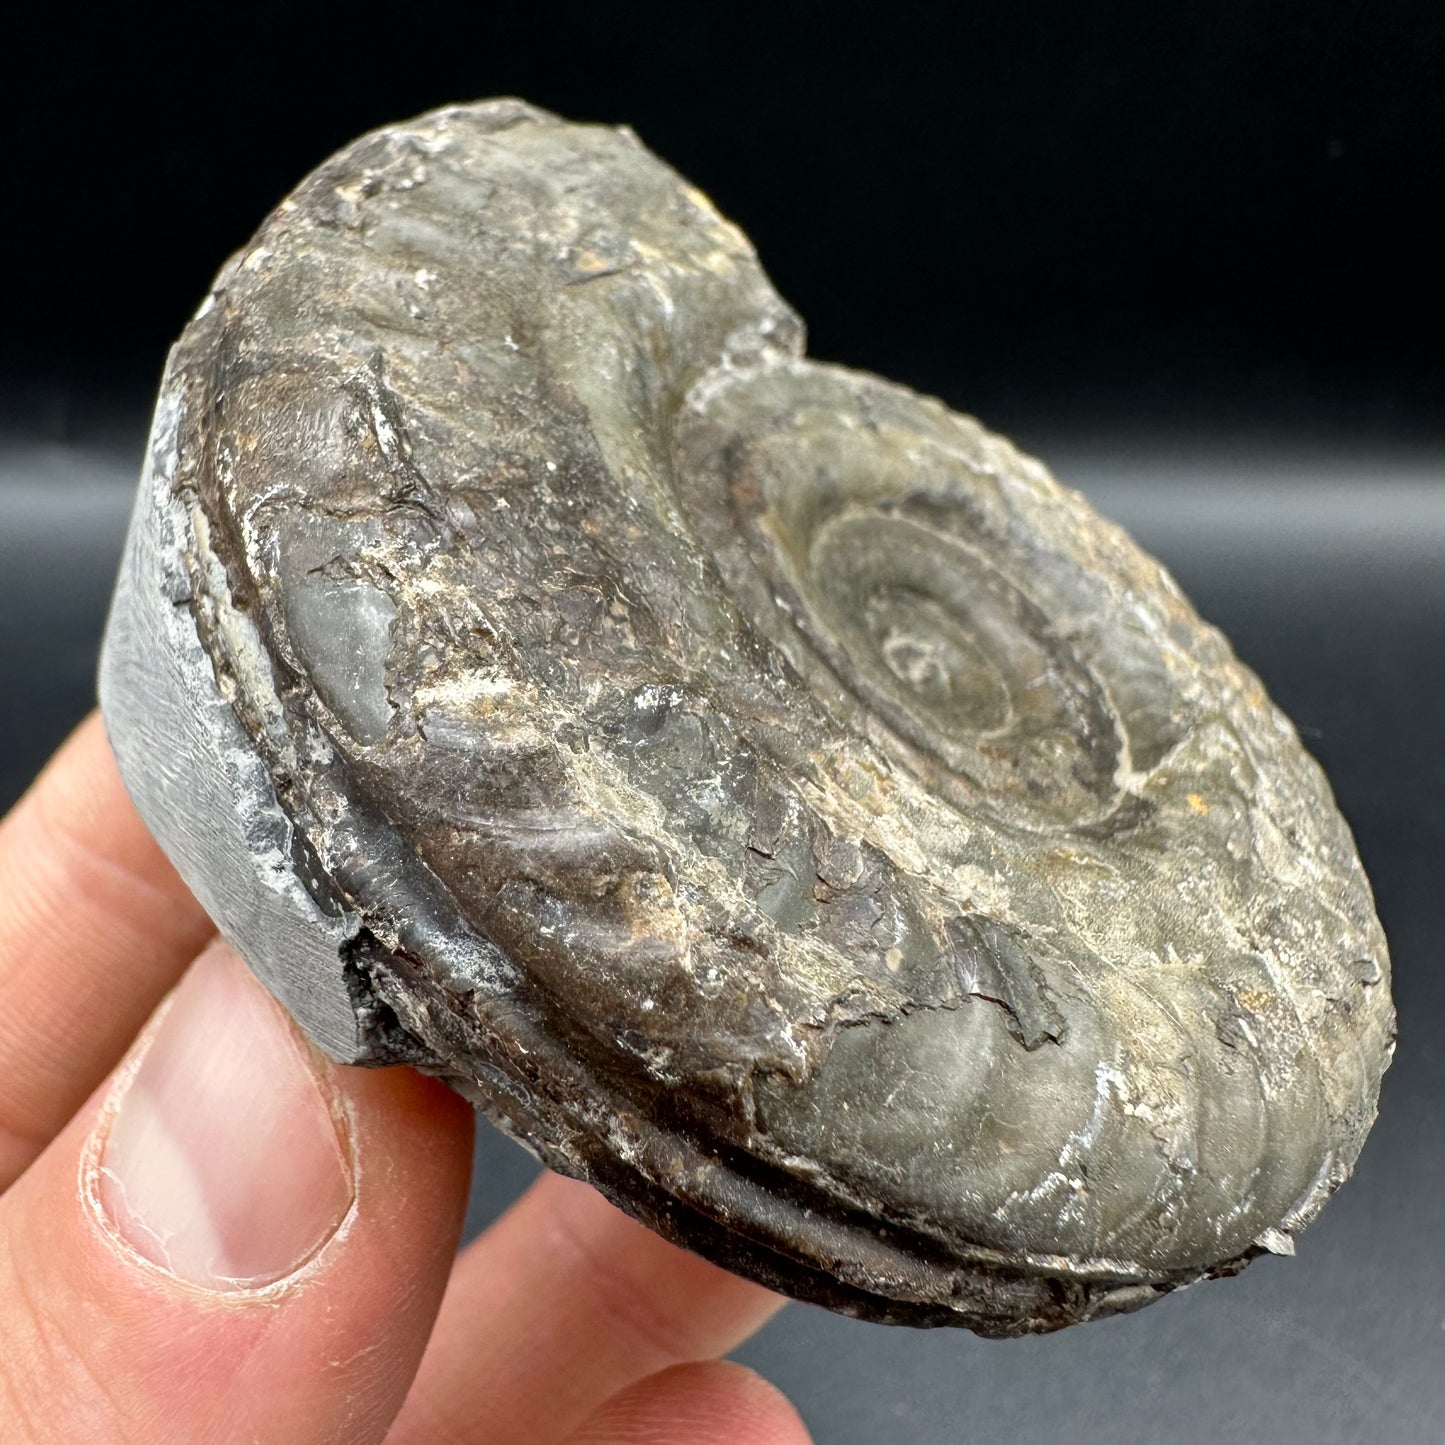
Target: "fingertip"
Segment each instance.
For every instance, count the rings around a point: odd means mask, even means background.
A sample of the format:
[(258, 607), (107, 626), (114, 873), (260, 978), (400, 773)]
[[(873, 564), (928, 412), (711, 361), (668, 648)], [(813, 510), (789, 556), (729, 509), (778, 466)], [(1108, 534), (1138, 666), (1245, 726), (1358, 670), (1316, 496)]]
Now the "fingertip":
[[(669, 1243), (618, 1210), (588, 1185), (545, 1172), (507, 1213), (464, 1251), (455, 1268), (414, 1389), (390, 1438), (397, 1445), (447, 1440), (561, 1440), (625, 1385), (681, 1362), (713, 1359), (736, 1347), (784, 1304), (781, 1298)], [(479, 1422), (474, 1403), (489, 1400), (488, 1418)]]
[(796, 1410), (781, 1391), (752, 1370), (730, 1361), (684, 1363), (651, 1375), (614, 1395), (568, 1440), (567, 1445), (711, 1445), (811, 1445), (812, 1438)]
[(475, 1129), (475, 1109), (442, 1081), (410, 1068), (336, 1067), (352, 1118), (356, 1141), (358, 1197), (379, 1228), (406, 1227), (420, 1212), (445, 1225), (434, 1230), (436, 1250), (449, 1269), (459, 1241), (470, 1182)]
[[(380, 1441), (405, 1396), (440, 1304), (465, 1212), (472, 1133), (470, 1110), (447, 1089), (410, 1071), (346, 1069), (320, 1058), (229, 949), (217, 946), (193, 969), (131, 1058), (0, 1204), (0, 1278), (0, 1397), (32, 1402), (52, 1415), (58, 1438), (152, 1438), (146, 1422), (168, 1420), (166, 1439), (283, 1438), (292, 1441)], [(58, 1351), (45, 1342), (63, 1336), (74, 1345)]]

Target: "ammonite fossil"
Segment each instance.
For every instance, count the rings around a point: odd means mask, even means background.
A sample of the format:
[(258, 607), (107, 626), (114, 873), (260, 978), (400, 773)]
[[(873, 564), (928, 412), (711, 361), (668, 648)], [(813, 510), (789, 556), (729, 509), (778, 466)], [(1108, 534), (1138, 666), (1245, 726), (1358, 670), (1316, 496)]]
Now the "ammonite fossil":
[(802, 324), (772, 290), (745, 237), (627, 131), (574, 125), (512, 100), (448, 108), (359, 140), (313, 173), (227, 266), (172, 354), (103, 664), (104, 713), (136, 803), (218, 924), (317, 1041), (340, 1060), (412, 1063), (444, 1075), (552, 1167), (586, 1179), (669, 1238), (787, 1293), (876, 1319), (1013, 1335), (1130, 1309), (1290, 1243), (1354, 1166), (1393, 1039), (1386, 949), (1356, 853), (1320, 771), (1255, 679), (1150, 558), (1037, 465), (966, 417), (877, 378), (804, 359)]

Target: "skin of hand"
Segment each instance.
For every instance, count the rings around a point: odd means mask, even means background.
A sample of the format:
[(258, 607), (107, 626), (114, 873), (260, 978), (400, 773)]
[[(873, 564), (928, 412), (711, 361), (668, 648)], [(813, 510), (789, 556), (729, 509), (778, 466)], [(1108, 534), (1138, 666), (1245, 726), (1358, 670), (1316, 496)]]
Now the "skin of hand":
[(773, 1314), (779, 1299), (664, 1243), (580, 1184), (547, 1174), (483, 1237), (456, 1253), (470, 1172), (472, 1111), (443, 1086), (406, 1069), (348, 1069), (322, 1059), (222, 942), (148, 834), (125, 795), (97, 718), (81, 726), (0, 826), (0, 998), (0, 1439), (11, 1445), (228, 1445), (265, 1440), (280, 1445), (553, 1445), (806, 1445), (808, 1434), (787, 1400), (753, 1373), (717, 1360)]

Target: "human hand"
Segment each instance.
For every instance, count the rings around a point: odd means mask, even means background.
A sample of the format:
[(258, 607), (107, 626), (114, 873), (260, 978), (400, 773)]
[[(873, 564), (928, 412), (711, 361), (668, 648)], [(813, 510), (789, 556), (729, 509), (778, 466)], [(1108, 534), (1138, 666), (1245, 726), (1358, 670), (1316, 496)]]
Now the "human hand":
[(441, 1445), (628, 1445), (807, 1445), (807, 1431), (779, 1392), (738, 1366), (714, 1362), (774, 1312), (778, 1298), (664, 1243), (581, 1185), (547, 1174), (490, 1230), (456, 1257), (470, 1171), (472, 1111), (441, 1084), (410, 1071), (345, 1069), (319, 1057), (224, 944), (143, 827), (124, 793), (97, 719), (89, 719), (0, 826), (0, 1434), (8, 1445), (85, 1442)]

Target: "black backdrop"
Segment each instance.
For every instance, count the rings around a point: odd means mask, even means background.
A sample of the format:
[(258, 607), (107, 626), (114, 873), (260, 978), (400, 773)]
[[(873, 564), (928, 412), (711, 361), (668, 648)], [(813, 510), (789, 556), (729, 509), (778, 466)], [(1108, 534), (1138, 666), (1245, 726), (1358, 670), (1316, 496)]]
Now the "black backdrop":
[[(484, 4), (211, 6), (12, 7), (0, 26), (0, 807), (91, 703), (95, 650), (163, 352), (224, 258), (303, 172), (361, 129), (453, 99), (513, 92), (574, 117), (628, 122), (750, 231), (780, 288), (810, 321), (815, 352), (935, 391), (1041, 452), (1161, 557), (1262, 676), (1328, 770), (1374, 882), (1393, 957), (1402, 1042), (1359, 1173), (1303, 1237), (1297, 1260), (1261, 1260), (1238, 1280), (1197, 1288), (1128, 1318), (1001, 1346), (946, 1332), (889, 1331), (791, 1307), (742, 1352), (795, 1397), (822, 1445), (1195, 1445), (1436, 1445), (1445, 1434), (1445, 889), (1445, 380), (1433, 205), (1445, 126), (1445, 12), (1436, 0), (1218, 0), (1214, 3), (978, 0), (967, 6)], [(484, 1225), (528, 1176), (523, 1155), (482, 1131), (470, 1227)]]
[(1431, 226), (1445, 126), (1445, 11), (1436, 0), (1032, 0), (949, 4), (561, 3), (557, 0), (315, 5), (267, 1), (190, 4), (27, 4), (3, 24), (4, 335), (12, 395), (34, 395), (60, 377), (69, 393), (143, 389), (219, 263), (303, 172), (357, 132), (445, 101), (513, 92), (575, 118), (628, 122), (750, 231), (782, 292), (808, 317), (817, 354), (883, 372), (965, 404), (1007, 430), (1041, 418), (1085, 426), (1103, 407), (1146, 427), (1317, 427), (1351, 435), (1440, 434), (1445, 371), (1437, 341), (1439, 232)]

